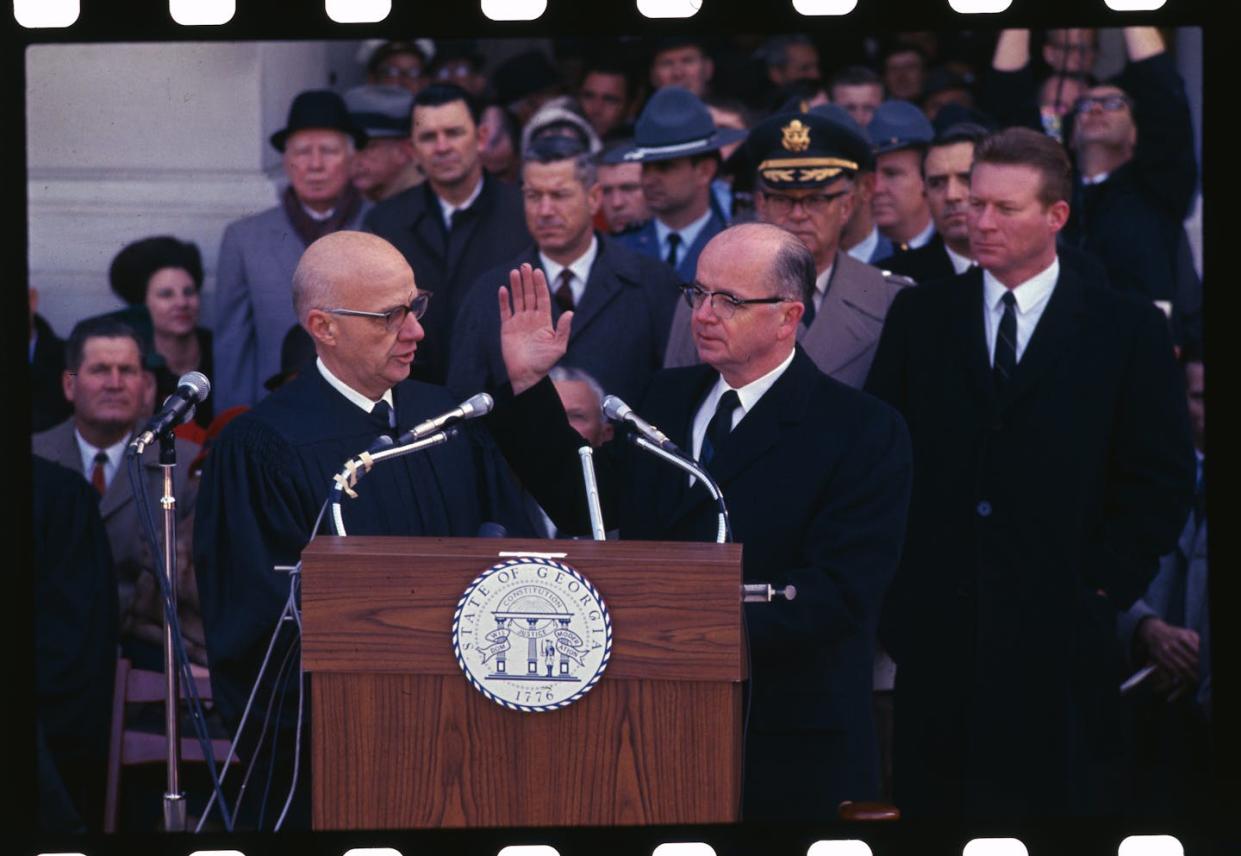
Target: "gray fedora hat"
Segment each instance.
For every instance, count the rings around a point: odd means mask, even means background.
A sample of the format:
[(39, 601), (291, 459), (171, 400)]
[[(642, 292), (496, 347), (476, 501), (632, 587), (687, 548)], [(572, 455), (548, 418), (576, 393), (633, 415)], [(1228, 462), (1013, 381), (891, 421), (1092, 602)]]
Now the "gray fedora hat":
[(635, 162), (651, 162), (691, 156), (709, 152), (745, 138), (747, 132), (733, 129), (717, 129), (705, 104), (695, 95), (682, 87), (668, 86), (657, 91), (650, 99), (636, 122), (632, 147), (616, 150), (605, 157), (605, 163)]

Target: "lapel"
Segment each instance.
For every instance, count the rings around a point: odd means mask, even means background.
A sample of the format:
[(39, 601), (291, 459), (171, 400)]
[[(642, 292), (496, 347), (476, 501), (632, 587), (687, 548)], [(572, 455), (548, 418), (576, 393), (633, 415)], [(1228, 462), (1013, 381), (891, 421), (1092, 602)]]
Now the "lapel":
[(887, 308), (887, 298), (877, 283), (868, 283), (867, 267), (846, 254), (838, 251), (828, 291), (810, 327), (799, 329), (799, 341), (823, 373), (831, 375), (855, 359), (875, 343)]
[[(713, 206), (710, 217), (693, 242), (687, 250), (677, 266), (677, 272), (683, 282), (692, 282), (696, 273), (697, 258), (707, 242), (722, 230), (726, 226)], [(658, 252), (658, 240), (655, 244)]]
[[(717, 450), (709, 471), (727, 496), (729, 489), (743, 474), (763, 459), (779, 443), (782, 433), (790, 426), (800, 421), (805, 405), (806, 380), (819, 371), (799, 348), (790, 366), (737, 425), (724, 443)], [(711, 501), (708, 492), (696, 484), (692, 490), (686, 490), (668, 521), (673, 526), (700, 505)], [(688, 437), (689, 429), (702, 398), (717, 377), (712, 369), (708, 374), (709, 383), (703, 386), (688, 412), (684, 435)]]
[(447, 251), (447, 234), (438, 200), (431, 188), (429, 181), (422, 186), (423, 204), (415, 214), (410, 226), (411, 231), (422, 244), (429, 249), (442, 267)]
[(954, 305), (950, 317), (954, 328), (950, 340), (957, 344), (959, 359), (975, 391), (982, 400), (990, 401), (992, 397), (992, 369), (986, 342), (982, 271), (975, 266), (947, 287)]
[(573, 344), (592, 321), (599, 316), (605, 307), (618, 297), (625, 284), (611, 264), (615, 255), (607, 252), (609, 241), (600, 235), (596, 235), (598, 243), (597, 254), (589, 272), (582, 299), (575, 311), (569, 345)]
[[(668, 410), (670, 414), (666, 419), (661, 415), (669, 436), (688, 454), (692, 454), (692, 425), (699, 406), (720, 375), (707, 365), (697, 365), (687, 372), (687, 379), (682, 387), (672, 391), (668, 398)], [(695, 485), (691, 492), (688, 476), (679, 470), (668, 482), (662, 484), (655, 497), (658, 519), (665, 521), (670, 525), (685, 513), (682, 509), (691, 495), (695, 500), (707, 498), (708, 494), (701, 486)], [(664, 484), (670, 485), (670, 489), (665, 489)], [(660, 467), (671, 465), (659, 463)]]
[(453, 228), (447, 237), (446, 279), (451, 282), (456, 279), (456, 270), (461, 263), (492, 203), (493, 191), (490, 178), (484, 172), (482, 188), (476, 200), (465, 212), (460, 212), (455, 216)]
[[(134, 500), (129, 479), (127, 458), (123, 456), (120, 465), (106, 491), (101, 498), (99, 508), (101, 516), (105, 521)], [(162, 472), (159, 466), (159, 443), (157, 442), (146, 448), (140, 462), (142, 477), (148, 484), (148, 490), (158, 487), (158, 492), (149, 492), (152, 511), (159, 514), (159, 504), (162, 493)], [(188, 465), (189, 462), (177, 461), (179, 465)], [(129, 442), (133, 439), (136, 431), (129, 436)]]
[(1085, 307), (1079, 282), (1062, 264), (1056, 286), (1007, 387), (997, 404), (1001, 410), (1006, 409), (1023, 396), (1054, 368), (1069, 348), (1065, 347), (1066, 340), (1071, 341), (1079, 334)]

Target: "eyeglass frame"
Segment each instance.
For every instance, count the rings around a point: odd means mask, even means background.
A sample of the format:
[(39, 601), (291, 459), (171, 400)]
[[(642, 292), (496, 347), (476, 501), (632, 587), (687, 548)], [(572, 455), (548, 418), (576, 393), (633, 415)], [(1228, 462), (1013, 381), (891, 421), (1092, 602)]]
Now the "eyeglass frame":
[(427, 73), (425, 68), (412, 69), (414, 68), (404, 69), (389, 65), (384, 65), (377, 68), (375, 72), (375, 76), (386, 80), (394, 80), (402, 78), (413, 80), (418, 80), (427, 77)]
[(1081, 96), (1073, 103), (1073, 113), (1082, 114), (1087, 112), (1095, 105), (1105, 112), (1117, 112), (1126, 107), (1132, 109), (1133, 101), (1129, 96), (1120, 94), (1101, 96)]
[[(764, 187), (759, 189), (768, 205), (772, 205), (774, 199), (780, 202), (774, 207), (779, 207), (788, 201), (789, 205), (787, 212), (772, 211), (777, 216), (785, 216), (792, 213), (798, 203), (807, 214), (825, 212), (829, 205), (836, 200), (852, 193), (852, 188), (830, 193), (816, 193), (801, 197), (791, 197), (779, 192)], [(813, 208), (810, 203), (814, 199)]]
[[(686, 302), (692, 311), (696, 311), (702, 303), (709, 301), (713, 313), (723, 320), (728, 320), (734, 317), (738, 309), (752, 305), (773, 305), (785, 302), (801, 302), (800, 300), (788, 297), (774, 296), (762, 298), (739, 298), (726, 291), (710, 291), (694, 283), (686, 283), (679, 287)], [(717, 296), (723, 298), (729, 308), (726, 314), (720, 311), (715, 302)], [(695, 307), (694, 300), (694, 295), (701, 295), (699, 305)]]
[[(330, 314), (353, 317), (366, 317), (383, 319), (387, 332), (394, 332), (400, 329), (408, 315), (412, 314), (416, 320), (421, 320), (428, 308), (432, 292), (423, 290), (418, 292), (407, 304), (400, 305), (383, 312), (366, 311), (337, 307), (322, 307), (320, 311)], [(394, 326), (392, 321), (396, 313), (404, 310), (406, 314)], [(415, 307), (421, 300), (421, 308)]]

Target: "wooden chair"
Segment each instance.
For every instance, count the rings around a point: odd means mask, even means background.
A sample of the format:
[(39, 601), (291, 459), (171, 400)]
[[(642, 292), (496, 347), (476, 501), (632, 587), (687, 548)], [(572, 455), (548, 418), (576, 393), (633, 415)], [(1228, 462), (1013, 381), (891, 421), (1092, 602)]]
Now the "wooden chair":
[[(126, 705), (136, 703), (162, 703), (165, 699), (165, 678), (162, 672), (135, 669), (127, 658), (121, 657), (117, 662), (107, 770), (104, 825), (105, 834), (117, 831), (120, 806), (120, 778), (123, 767), (167, 762), (165, 735), (133, 730), (125, 728)], [(179, 743), (182, 763), (206, 763), (201, 746), (194, 735), (183, 735)], [(191, 669), (199, 698), (208, 706), (212, 696), (208, 669), (192, 664)], [(229, 759), (230, 740), (225, 739), (211, 740), (213, 758), (218, 765), (239, 762), (235, 755)], [(181, 697), (187, 698), (186, 688), (181, 686)]]

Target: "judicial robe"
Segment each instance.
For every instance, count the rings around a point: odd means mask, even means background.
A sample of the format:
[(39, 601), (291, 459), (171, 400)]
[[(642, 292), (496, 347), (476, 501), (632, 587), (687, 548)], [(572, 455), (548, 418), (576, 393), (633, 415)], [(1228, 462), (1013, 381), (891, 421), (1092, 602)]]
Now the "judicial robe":
[[(329, 385), (318, 370), (310, 369), (231, 422), (220, 435), (205, 461), (194, 538), (198, 584), (216, 704), (229, 727), (235, 729), (289, 591), (289, 576), (272, 570), (274, 565), (294, 565), (309, 538), (333, 478), (346, 460), (369, 447), (388, 428), (384, 421), (358, 408)], [(520, 498), (489, 435), (479, 425), (466, 424), (458, 438), (437, 448), (380, 463), (357, 484), (358, 499), (344, 499), (343, 519), (350, 535), (475, 536), (483, 522), (498, 522), (515, 535), (528, 534)], [(392, 389), (400, 431), (449, 409), (457, 404), (443, 388), (407, 379)], [(279, 712), (286, 725), (296, 717), (295, 695), (287, 695)], [(275, 671), (288, 645), (280, 641), (269, 669)], [(289, 688), (295, 686), (296, 660), (292, 658)], [(320, 532), (328, 532), (326, 515)], [(260, 690), (259, 705), (268, 692)]]

